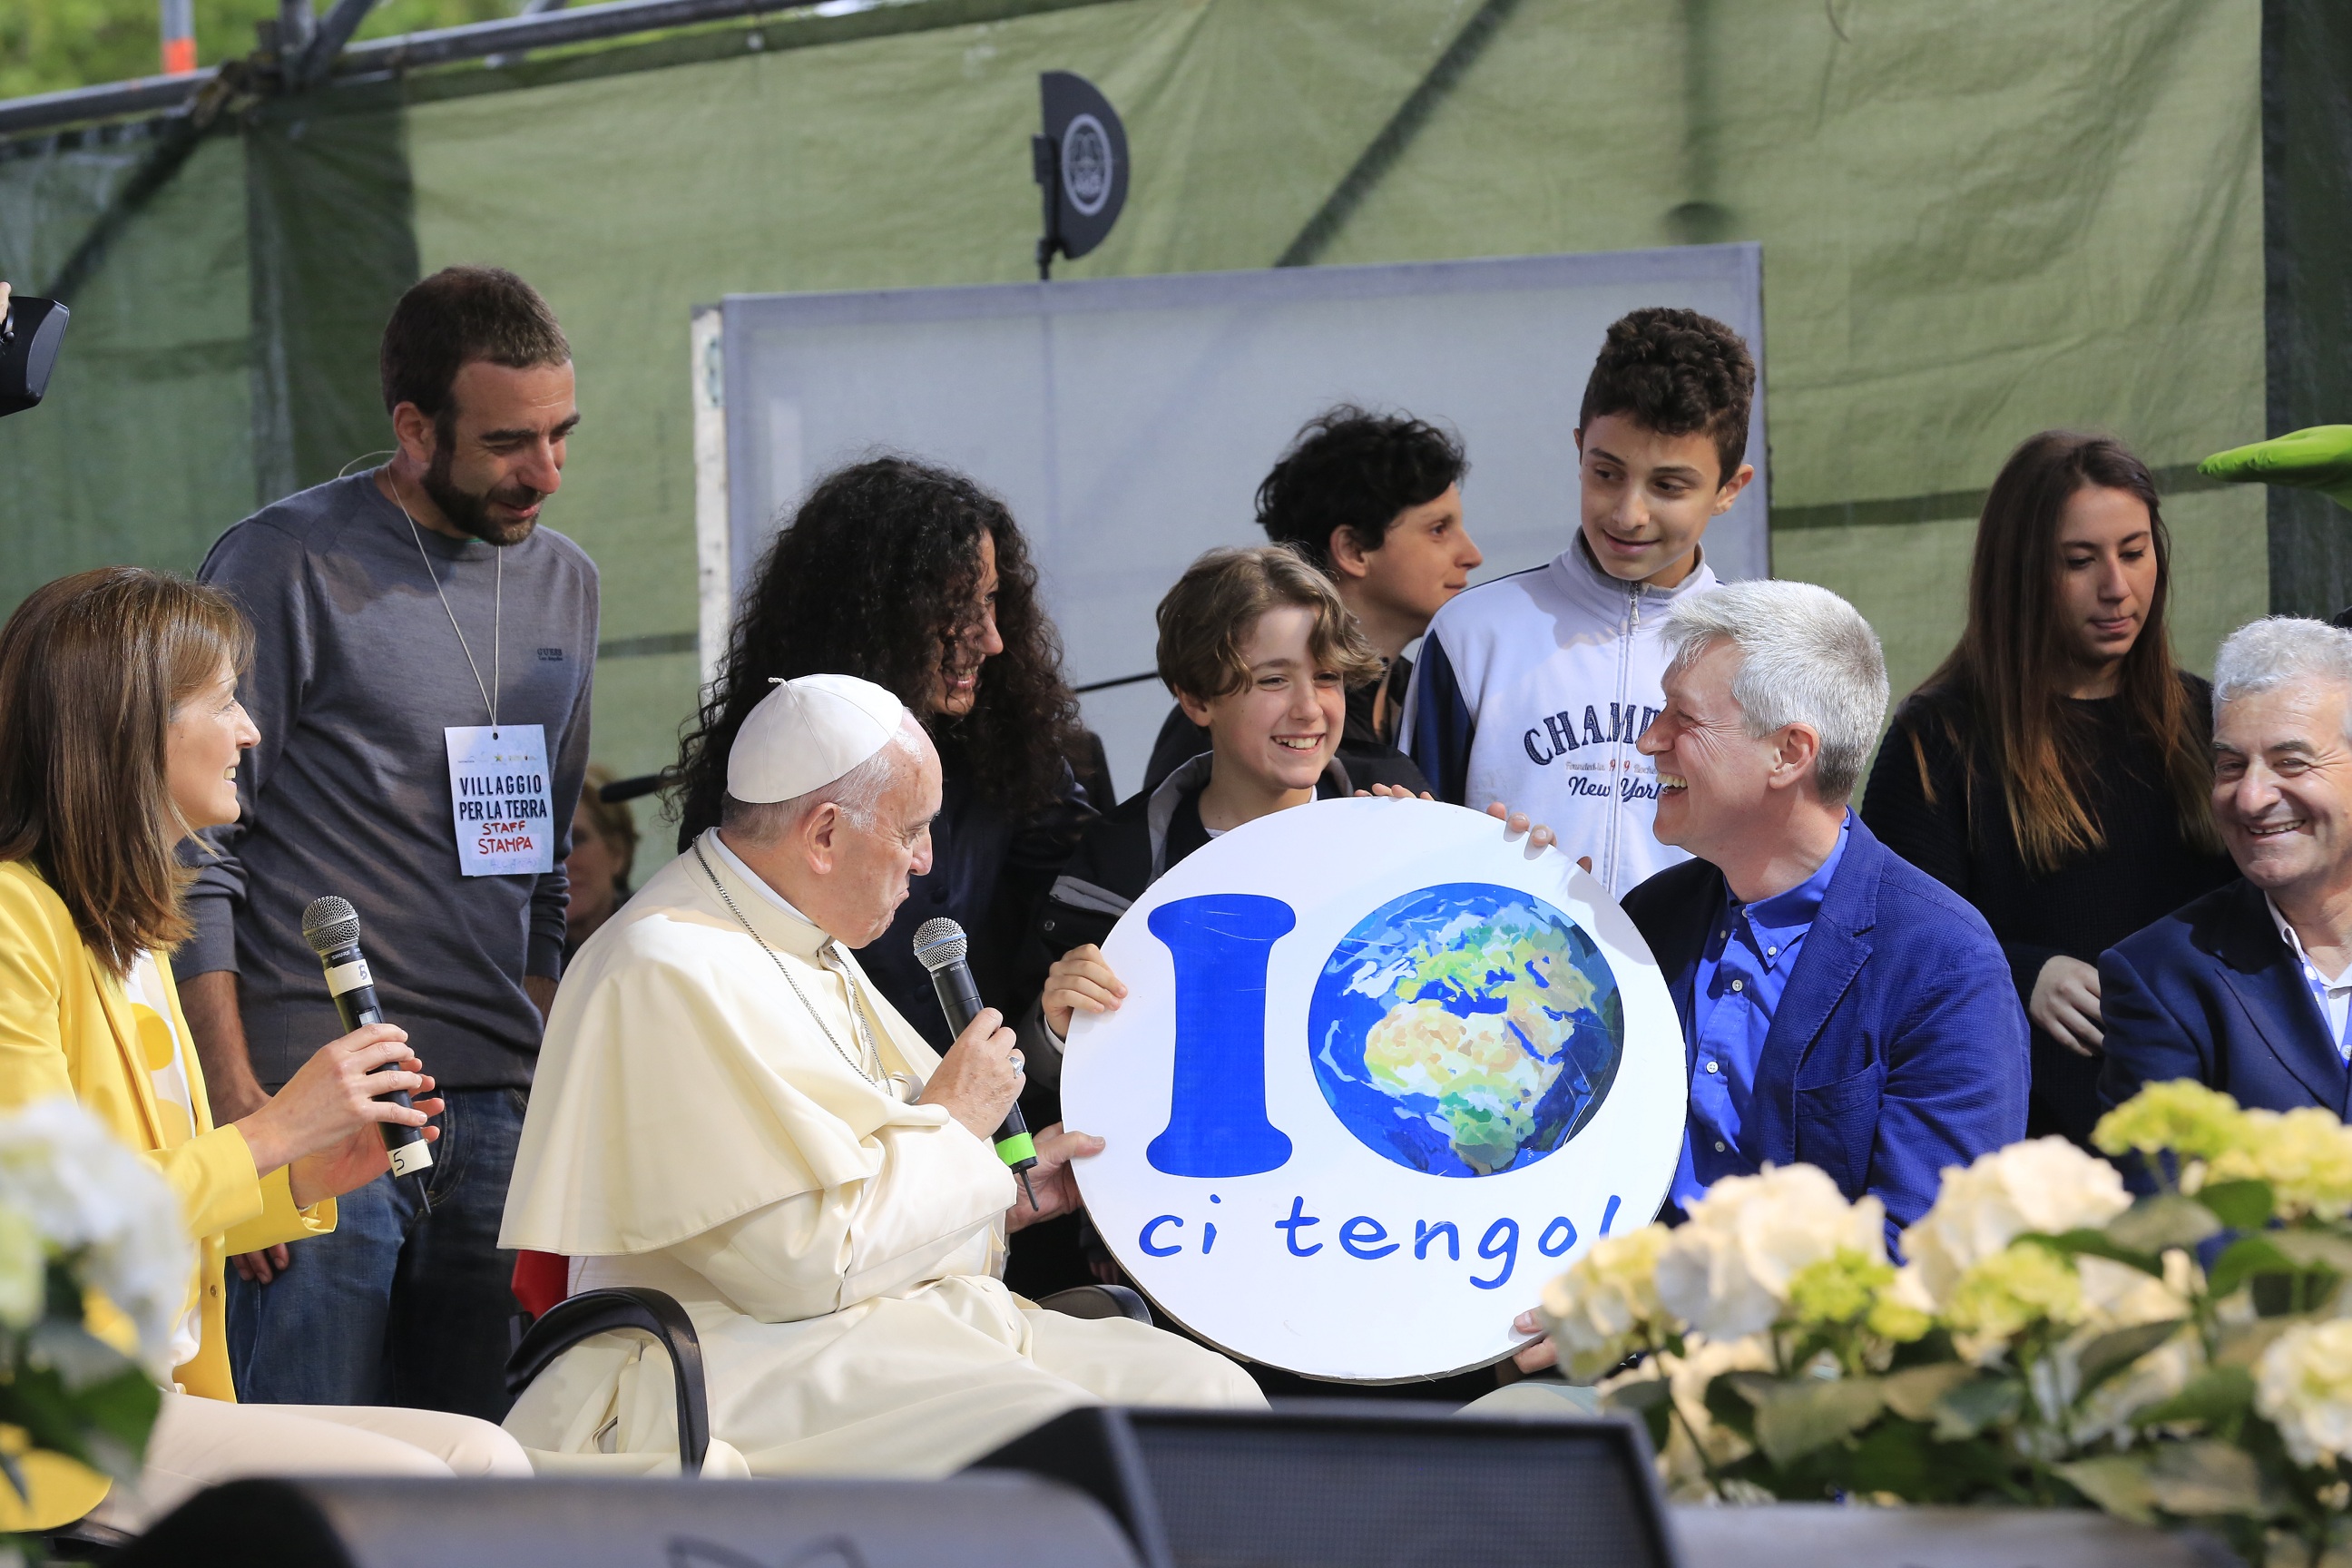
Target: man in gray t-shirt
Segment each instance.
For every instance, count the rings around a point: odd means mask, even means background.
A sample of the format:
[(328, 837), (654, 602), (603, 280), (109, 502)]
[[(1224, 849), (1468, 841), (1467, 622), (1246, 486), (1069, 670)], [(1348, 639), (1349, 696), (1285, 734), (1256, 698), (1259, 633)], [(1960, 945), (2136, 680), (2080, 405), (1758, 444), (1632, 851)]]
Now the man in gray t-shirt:
[(467, 267), (429, 277), (402, 298), (385, 331), (381, 368), (398, 449), (385, 468), (318, 486), (260, 510), (218, 540), (199, 574), (236, 598), (254, 625), (257, 648), (239, 691), (263, 738), (238, 769), (241, 820), (212, 834), (189, 900), (197, 932), (174, 961), (215, 1112), (225, 1122), (252, 1110), (321, 1043), (344, 1032), (300, 923), (309, 902), (329, 893), (351, 900), (362, 921), (362, 946), (388, 1020), (404, 1027), (447, 1106), (423, 1178), (381, 1178), (341, 1199), (333, 1234), (240, 1259), (229, 1285), (230, 1348), (240, 1396), (263, 1404), (406, 1405), (500, 1418), (513, 1258), (495, 1244), (541, 1032), (562, 968), (569, 827), (587, 762), (598, 574), (583, 551), (537, 522), (541, 502), (556, 489), (576, 411), (569, 344), (541, 299), (512, 273)]

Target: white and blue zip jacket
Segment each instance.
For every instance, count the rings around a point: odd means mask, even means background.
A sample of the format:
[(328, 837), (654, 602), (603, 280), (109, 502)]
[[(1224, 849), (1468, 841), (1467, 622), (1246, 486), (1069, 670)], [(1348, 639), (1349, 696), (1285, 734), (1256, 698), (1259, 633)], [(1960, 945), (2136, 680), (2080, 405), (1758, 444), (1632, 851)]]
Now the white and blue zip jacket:
[(1659, 633), (1664, 614), (1675, 599), (1710, 589), (1718, 581), (1705, 563), (1670, 590), (1622, 581), (1599, 569), (1580, 536), (1549, 563), (1470, 588), (1440, 610), (1424, 638), (1402, 718), (1404, 745), (1442, 799), (1478, 810), (1497, 800), (1551, 827), (1570, 857), (1590, 857), (1594, 874), (1614, 898), (1689, 856), (1654, 838), (1655, 769), (1634, 742), (1663, 705), (1662, 678), (1670, 654)]

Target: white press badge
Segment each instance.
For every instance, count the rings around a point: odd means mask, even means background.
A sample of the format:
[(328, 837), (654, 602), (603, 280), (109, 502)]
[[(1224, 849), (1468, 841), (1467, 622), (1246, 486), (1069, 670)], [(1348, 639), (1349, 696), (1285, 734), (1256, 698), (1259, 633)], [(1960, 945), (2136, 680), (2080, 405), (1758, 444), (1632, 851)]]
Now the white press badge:
[(553, 821), (543, 726), (537, 724), (446, 727), (457, 847), (463, 876), (543, 875), (553, 869), (557, 826)]
[(1092, 1217), (1118, 1263), (1169, 1315), (1223, 1350), (1314, 1377), (1375, 1384), (1437, 1376), (1500, 1360), (1522, 1343), (1511, 1321), (1594, 1240), (1648, 1222), (1666, 1194), (1681, 1151), (1686, 1090), (1682, 1034), (1668, 990), (1632, 920), (1559, 849), (1537, 850), (1486, 815), (1424, 801), (1349, 799), (1285, 809), (1233, 830), (1183, 859), (1138, 899), (1103, 945), (1129, 994), (1118, 1012), (1076, 1016), (1063, 1071), (1066, 1123), (1105, 1138), (1106, 1150), (1073, 1166)]

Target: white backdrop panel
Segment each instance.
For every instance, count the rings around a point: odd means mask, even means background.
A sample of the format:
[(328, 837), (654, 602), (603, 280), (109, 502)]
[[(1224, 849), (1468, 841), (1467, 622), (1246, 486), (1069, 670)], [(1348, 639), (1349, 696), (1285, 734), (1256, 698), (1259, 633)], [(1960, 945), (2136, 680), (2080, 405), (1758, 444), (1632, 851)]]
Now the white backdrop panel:
[[(1264, 540), (1253, 521), (1255, 486), (1299, 426), (1335, 401), (1408, 411), (1457, 429), (1471, 456), (1466, 522), (1487, 558), (1478, 580), (1538, 564), (1567, 546), (1576, 525), (1575, 456), (1570, 433), (1591, 363), (1610, 321), (1640, 305), (1681, 305), (1716, 316), (1740, 331), (1762, 364), (1760, 247), (1745, 244), (1581, 255), (875, 292), (729, 297), (723, 317), (730, 563), (739, 595), (770, 539), (817, 477), (877, 450), (900, 451), (967, 470), (1006, 500), (1034, 542), (1048, 607), (1064, 637), (1070, 679), (1080, 686), (1151, 669), (1156, 603), (1184, 565), (1206, 548)], [(1707, 534), (1710, 562), (1727, 578), (1769, 574), (1766, 416), (1759, 385), (1748, 452), (1759, 479)], [(1104, 737), (1119, 789), (1134, 789), (1169, 698), (1154, 681), (1087, 695), (1087, 721)]]

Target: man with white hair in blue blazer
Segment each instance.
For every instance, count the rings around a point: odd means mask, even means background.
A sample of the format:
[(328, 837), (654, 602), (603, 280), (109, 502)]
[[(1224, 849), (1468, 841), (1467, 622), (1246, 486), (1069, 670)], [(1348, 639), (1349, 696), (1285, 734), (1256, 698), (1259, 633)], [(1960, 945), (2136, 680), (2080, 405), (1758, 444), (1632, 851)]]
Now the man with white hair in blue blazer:
[[(1665, 706), (1638, 742), (1657, 769), (1656, 836), (1696, 857), (1645, 879), (1622, 900), (1666, 978), (1685, 1035), (1690, 1100), (1684, 1149), (1663, 1217), (1675, 1223), (1714, 1180), (1800, 1162), (1825, 1170), (1850, 1201), (1874, 1194), (1886, 1207), (1889, 1246), (1931, 1205), (1943, 1171), (2024, 1137), (2029, 1073), (2027, 1025), (2001, 950), (1979, 914), (1957, 895), (1884, 847), (1848, 805), (1884, 720), (1889, 689), (1879, 640), (1858, 611), (1827, 589), (1795, 582), (1751, 581), (1717, 586), (1673, 606), (1663, 633), (1673, 652), (1663, 681)], [(1472, 1405), (1473, 1412), (1549, 1414), (1597, 1408), (1589, 1390), (1517, 1383)], [(1516, 1358), (1524, 1371), (1554, 1364), (1552, 1345), (1540, 1340)], [(1531, 1335), (1541, 1326), (1530, 1312), (1515, 1328)]]
[(1998, 943), (1975, 909), (1883, 846), (1847, 805), (1884, 720), (1889, 689), (1878, 637), (1853, 607), (1822, 587), (1756, 580), (1720, 586), (1673, 607), (1664, 632), (1674, 652), (1664, 683), (1666, 706), (1638, 743), (1657, 767), (1656, 836), (1696, 858), (1650, 878), (1623, 899), (1666, 977), (1684, 1026), (1692, 1097), (1685, 1148), (1669, 1199), (1669, 1218), (1722, 1177), (1801, 1161), (1824, 1169), (1850, 1199), (1873, 1194), (1886, 1205), (1890, 1242), (1932, 1204), (1942, 1171), (2023, 1137), (2029, 1071), (2027, 1026)]

